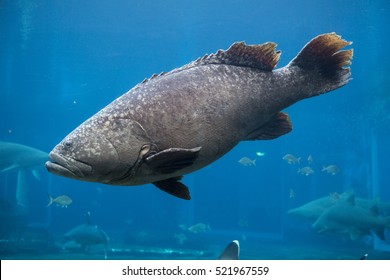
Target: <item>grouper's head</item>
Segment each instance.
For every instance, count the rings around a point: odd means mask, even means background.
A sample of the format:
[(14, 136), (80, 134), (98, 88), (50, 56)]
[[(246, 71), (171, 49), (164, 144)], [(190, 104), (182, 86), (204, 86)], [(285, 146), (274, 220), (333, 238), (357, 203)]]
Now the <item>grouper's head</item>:
[(144, 149), (148, 144), (147, 136), (140, 124), (131, 120), (125, 119), (115, 119), (107, 117), (93, 118), (93, 117), (78, 127), (63, 139), (49, 154), (50, 161), (46, 162), (46, 167), (49, 172), (58, 175), (84, 181), (97, 182), (108, 184), (121, 184), (122, 180), (127, 180), (135, 173), (135, 167), (145, 153)]

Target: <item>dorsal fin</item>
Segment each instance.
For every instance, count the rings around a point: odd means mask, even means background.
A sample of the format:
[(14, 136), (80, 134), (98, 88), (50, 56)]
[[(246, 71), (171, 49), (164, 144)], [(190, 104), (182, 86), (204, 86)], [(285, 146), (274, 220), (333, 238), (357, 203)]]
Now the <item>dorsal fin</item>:
[(165, 75), (167, 72), (163, 72), (165, 71), (162, 72), (159, 74), (154, 73), (150, 78), (146, 78), (140, 83), (143, 84), (149, 81), (150, 80), (155, 78), (158, 77)]
[(222, 64), (239, 66), (244, 67), (248, 67), (255, 68), (266, 71), (272, 71), (275, 67), (279, 60), (281, 52), (275, 50), (276, 44), (272, 42), (268, 42), (263, 44), (251, 45), (247, 45), (243, 42), (235, 42), (225, 51), (220, 49), (217, 53), (202, 57), (190, 64), (192, 66), (210, 64)]
[(215, 54), (205, 55), (181, 67), (174, 69), (169, 72), (162, 72), (159, 74), (154, 74), (149, 78), (144, 79), (140, 84), (144, 84), (150, 80), (154, 79), (154, 78), (179, 72), (193, 67), (211, 64), (224, 64), (245, 67), (256, 68), (265, 71), (272, 71), (278, 63), (281, 53), (281, 51), (276, 51), (276, 43), (271, 42), (267, 42), (263, 44), (248, 45), (241, 41), (233, 43), (227, 50), (218, 50)]

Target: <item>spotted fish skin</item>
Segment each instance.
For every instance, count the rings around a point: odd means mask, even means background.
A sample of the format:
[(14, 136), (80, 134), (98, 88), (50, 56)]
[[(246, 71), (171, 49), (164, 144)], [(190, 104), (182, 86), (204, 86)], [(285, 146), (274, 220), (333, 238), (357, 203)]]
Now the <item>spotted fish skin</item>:
[(309, 42), (302, 50), (287, 66), (274, 70), (280, 56), (280, 51), (275, 50), (276, 44), (271, 42), (259, 45), (247, 45), (242, 42), (235, 43), (226, 51), (220, 50), (214, 54), (205, 56), (180, 68), (146, 79), (87, 120), (62, 140), (50, 154), (51, 161), (46, 163), (47, 170), (55, 174), (81, 180), (116, 185), (139, 185), (150, 183), (171, 194), (184, 199), (190, 199), (189, 190), (180, 180), (182, 176), (204, 167), (221, 157), (241, 141), (274, 139), (291, 131), (292, 127), (288, 116), (280, 111), (300, 100), (321, 94), (338, 88), (348, 83), (350, 75), (349, 63), (352, 57), (352, 50), (341, 50), (350, 43), (334, 33), (329, 33), (318, 36)]

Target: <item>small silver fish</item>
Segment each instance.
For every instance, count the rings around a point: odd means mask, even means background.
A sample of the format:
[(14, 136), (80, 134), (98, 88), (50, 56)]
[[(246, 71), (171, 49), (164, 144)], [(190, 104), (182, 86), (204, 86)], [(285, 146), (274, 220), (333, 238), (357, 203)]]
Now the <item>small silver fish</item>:
[(198, 223), (194, 225), (193, 225), (188, 228), (188, 232), (189, 231), (196, 234), (199, 233), (203, 233), (207, 232), (211, 230), (210, 225), (207, 225), (203, 223)]
[(299, 158), (291, 154), (286, 154), (282, 159), (286, 161), (289, 164), (299, 164), (300, 162), (301, 157), (299, 157)]
[(64, 207), (66, 208), (72, 203), (72, 199), (68, 196), (66, 195), (62, 195), (55, 197), (55, 198), (50, 195), (48, 195), (49, 199), (49, 204), (48, 202), (47, 207), (53, 204), (54, 203), (64, 208)]
[(297, 171), (298, 173), (303, 175), (308, 176), (314, 173), (314, 171), (311, 167), (307, 166), (302, 168), (301, 168)]
[(237, 162), (244, 166), (255, 166), (256, 164), (256, 159), (252, 160), (251, 159), (247, 157), (244, 157), (242, 158)]
[(327, 165), (329, 166), (324, 167), (326, 166), (323, 167), (322, 172), (327, 172), (329, 174), (334, 175), (340, 172), (340, 168), (338, 166), (334, 165)]

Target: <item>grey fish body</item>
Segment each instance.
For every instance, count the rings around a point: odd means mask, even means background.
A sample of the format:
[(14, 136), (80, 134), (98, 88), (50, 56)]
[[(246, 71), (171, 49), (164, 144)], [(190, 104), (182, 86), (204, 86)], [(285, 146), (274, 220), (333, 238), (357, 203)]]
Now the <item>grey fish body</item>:
[(355, 204), (355, 195), (350, 195), (349, 199), (340, 201), (324, 211), (318, 219), (312, 224), (312, 228), (316, 230), (320, 233), (325, 232), (344, 234), (348, 234), (353, 241), (365, 235), (369, 235), (373, 231), (380, 239), (385, 240), (384, 229), (386, 228), (390, 228), (390, 216), (384, 217), (378, 215), (378, 207), (374, 206), (369, 210)]
[[(249, 86), (246, 81), (256, 79), (263, 80), (272, 73), (258, 73), (250, 69), (243, 69), (239, 67), (222, 65), (208, 65), (197, 67), (181, 72), (159, 77), (138, 86), (118, 99), (101, 112), (101, 116), (108, 118), (117, 112), (128, 112), (127, 118), (141, 125), (146, 133), (142, 139), (144, 144), (154, 146), (158, 150), (163, 150), (171, 148), (184, 148), (189, 149), (201, 147), (201, 151), (193, 165), (170, 175), (177, 176), (192, 172), (209, 164), (228, 152), (239, 142), (243, 140), (250, 140), (251, 132), (255, 131), (265, 124), (274, 113), (273, 109), (261, 110), (261, 95), (255, 93), (262, 88), (258, 84), (256, 88)], [(146, 164), (140, 171), (150, 176), (153, 171), (148, 171)], [(133, 184), (146, 183), (143, 179)], [(215, 76), (224, 81), (215, 80)], [(132, 182), (123, 182), (127, 185)]]
[(24, 145), (16, 143), (0, 141), (0, 172), (4, 172), (6, 171), (36, 169), (44, 165), (48, 158), (48, 154), (40, 150)]
[[(46, 164), (48, 170), (56, 174), (87, 181), (92, 181), (115, 185), (136, 185), (152, 183), (163, 190), (182, 198), (189, 199), (189, 194), (184, 185), (180, 182), (181, 176), (197, 170), (213, 162), (222, 156), (243, 140), (256, 140), (273, 139), (291, 131), (291, 124), (287, 115), (279, 111), (297, 101), (335, 89), (347, 83), (350, 74), (349, 68), (345, 68), (352, 56), (352, 50), (339, 51), (349, 43), (332, 33), (319, 36), (312, 40), (290, 64), (285, 67), (272, 71), (279, 59), (280, 52), (275, 51), (275, 43), (248, 46), (243, 43), (235, 43), (226, 51), (219, 51), (168, 73), (157, 75), (139, 84), (104, 108), (81, 125), (54, 148), (50, 156), (53, 161)], [(336, 59), (328, 56), (336, 52), (342, 54)], [(328, 57), (322, 57), (324, 51)]]
[(84, 250), (86, 250), (88, 246), (101, 244), (105, 246), (105, 259), (107, 259), (108, 246), (109, 238), (107, 234), (101, 229), (96, 225), (92, 224), (90, 218), (90, 214), (88, 211), (86, 215), (85, 214), (86, 219), (85, 223), (78, 226), (67, 232), (63, 237), (67, 240), (71, 240), (81, 245)]

